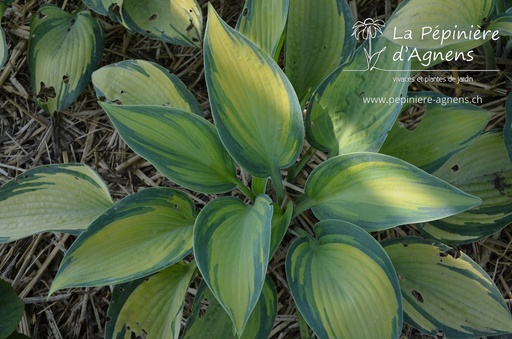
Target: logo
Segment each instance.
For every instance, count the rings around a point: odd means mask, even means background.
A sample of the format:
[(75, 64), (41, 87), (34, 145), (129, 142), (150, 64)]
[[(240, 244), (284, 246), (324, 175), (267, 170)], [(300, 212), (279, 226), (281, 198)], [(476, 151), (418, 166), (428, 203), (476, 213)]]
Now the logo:
[(370, 71), (374, 69), (377, 62), (382, 52), (386, 51), (386, 47), (374, 53), (372, 50), (372, 40), (376, 37), (378, 33), (382, 35), (382, 30), (385, 26), (385, 22), (379, 19), (375, 20), (371, 18), (368, 18), (363, 21), (357, 21), (353, 26), (353, 31), (352, 36), (355, 36), (358, 41), (368, 40), (368, 49), (365, 47), (363, 47), (366, 56), (367, 62), (367, 68), (366, 70)]
[[(494, 31), (482, 29), (481, 27), (472, 25), (466, 29), (460, 29), (455, 23), (453, 27), (445, 27), (443, 28), (426, 26), (413, 29), (402, 29), (400, 30), (396, 27), (392, 27), (392, 32), (386, 32), (386, 38), (400, 46), (400, 50), (393, 53), (392, 58), (393, 61), (407, 61), (416, 62), (427, 68), (444, 61), (467, 61), (469, 62), (474, 60), (474, 50), (465, 51), (457, 50), (457, 44), (465, 42), (481, 40), (482, 43), (489, 40), (499, 40), (499, 31)], [(372, 41), (380, 34), (381, 36), (386, 25), (384, 21), (379, 19), (366, 18), (364, 21), (358, 21), (352, 26), (353, 31), (352, 36), (361, 42), (367, 41), (367, 45), (363, 47), (367, 63), (367, 69), (358, 71), (370, 71), (375, 69), (383, 71), (401, 71), (403, 70), (384, 69), (375, 67), (381, 55), (386, 52), (386, 47), (381, 48), (380, 50), (374, 51)], [(428, 42), (431, 50), (418, 47), (407, 47), (407, 41), (411, 41), (411, 45), (419, 46), (423, 42)], [(475, 72), (490, 71), (500, 71), (498, 70), (470, 70)], [(450, 50), (450, 46), (454, 46), (454, 50)], [(410, 71), (425, 71), (423, 69)], [(443, 70), (428, 70), (434, 72)]]

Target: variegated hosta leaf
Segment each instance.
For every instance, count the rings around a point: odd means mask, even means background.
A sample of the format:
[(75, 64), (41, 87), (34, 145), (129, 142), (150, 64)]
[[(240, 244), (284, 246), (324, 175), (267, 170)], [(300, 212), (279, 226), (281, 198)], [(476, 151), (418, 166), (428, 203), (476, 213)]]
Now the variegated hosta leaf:
[(228, 191), (234, 188), (238, 182), (236, 175), (236, 165), (223, 146), (213, 125), (197, 115), (177, 108), (157, 106), (121, 106), (105, 103), (100, 103), (101, 107), (106, 111), (117, 131), (128, 145), (136, 152), (149, 161), (163, 174), (180, 185), (189, 189), (206, 193), (219, 193)]
[(302, 103), (306, 102), (309, 96), (334, 69), (351, 56), (355, 45), (355, 39), (351, 36), (354, 23), (353, 17), (347, 2), (343, 0), (290, 0), (286, 37), (285, 71)]
[(503, 130), (504, 132), (504, 141), (509, 158), (512, 162), (512, 92), (511, 92), (508, 97), (506, 103), (506, 120), (505, 125)]
[[(217, 338), (230, 339), (236, 339), (239, 337), (233, 334), (233, 328), (231, 320), (226, 312), (215, 298), (204, 282), (200, 285), (192, 306), (192, 314), (189, 318), (182, 338), (187, 339)], [(271, 278), (267, 276), (261, 293), (257, 303), (247, 323), (245, 330), (240, 339), (267, 339), (271, 332), (277, 313), (277, 294), (275, 286)], [(205, 311), (203, 303), (204, 300), (208, 300), (208, 304)]]
[(271, 222), (273, 209), (270, 198), (265, 195), (258, 195), (253, 206), (247, 206), (241, 201), (233, 197), (222, 197), (211, 201), (202, 209), (197, 218), (194, 230), (194, 255), (201, 274), (216, 298), (231, 318), (237, 334), (241, 335), (262, 291), (269, 257), (271, 233)]
[(83, 164), (60, 164), (36, 167), (20, 175), (0, 188), (0, 243), (14, 241), (34, 234), (51, 231), (56, 231), (77, 234), (86, 229), (90, 224), (94, 220), (113, 204), (108, 189), (98, 174), (89, 167)]
[(149, 188), (124, 198), (94, 221), (86, 232), (82, 233), (65, 254), (51, 288), (50, 294), (59, 289), (66, 287), (89, 286), (101, 286), (128, 282), (152, 274), (179, 261), (191, 252), (193, 227), (195, 219), (195, 205), (187, 195), (176, 190), (164, 188)]
[(205, 36), (204, 49), (205, 74), (213, 116), (221, 139), (232, 157), (251, 175), (262, 178), (271, 176), (282, 180), (278, 170), (291, 166), (299, 155), (302, 148), (304, 134), (301, 109), (293, 88), (277, 64), (264, 52), (242, 35), (223, 22), (210, 5), (208, 22)]
[(0, 338), (8, 338), (12, 332), (14, 332), (17, 326), (20, 322), (23, 316), (24, 312), (24, 303), (18, 296), (10, 284), (0, 278)]
[(203, 112), (197, 100), (178, 77), (159, 65), (154, 63), (142, 60), (128, 60), (102, 67), (93, 73), (92, 80), (99, 100), (122, 105), (155, 105), (176, 107), (202, 116)]
[(8, 49), (7, 42), (4, 31), (2, 27), (0, 27), (0, 70), (3, 68), (7, 60), (8, 56)]
[(143, 2), (136, 0), (84, 0), (85, 4), (94, 11), (105, 16), (109, 16), (112, 20), (120, 22), (131, 31), (147, 36), (151, 38), (177, 44), (194, 47), (200, 47), (201, 34), (202, 28), (202, 15), (201, 8), (195, 0), (147, 0)]
[(381, 230), (403, 224), (420, 222), (443, 218), (466, 210), (479, 204), (481, 200), (464, 192), (402, 160), (378, 153), (366, 153), (362, 152), (338, 156), (330, 159), (320, 165), (310, 174), (305, 187), (305, 192), (307, 199), (300, 209), (311, 207), (315, 216), (321, 220), (326, 219), (340, 219), (354, 223), (369, 231)]
[(120, 7), (122, 4), (122, 0), (83, 0), (83, 3), (88, 7), (95, 12), (108, 17), (113, 20), (119, 22), (121, 21), (120, 14)]
[(268, 178), (262, 178), (252, 177), (251, 180), (251, 189), (253, 193), (257, 195), (266, 193), (268, 184)]
[(136, 336), (143, 336), (147, 339), (179, 338), (184, 302), (189, 284), (193, 277), (196, 267), (194, 263), (189, 264), (177, 263), (152, 276), (115, 287), (108, 312), (109, 319), (106, 324), (105, 338), (132, 339), (132, 332)]
[(480, 197), (482, 201), (481, 205), (456, 215), (419, 226), (421, 231), (430, 237), (437, 239), (445, 243), (469, 243), (493, 234), (512, 222), (512, 163), (507, 154), (502, 133), (495, 132), (483, 134), (477, 138), (475, 142), (464, 150), (456, 154), (433, 174), (470, 194)]
[(246, 0), (243, 11), (238, 20), (236, 29), (275, 59), (279, 57), (280, 48), (282, 45), (282, 39), (287, 20), (288, 14), (289, 0), (276, 1), (274, 0)]
[(72, 15), (53, 5), (43, 5), (31, 21), (30, 29), (31, 35), (28, 53), (29, 65), (33, 90), (36, 95), (38, 105), (51, 115), (68, 107), (82, 92), (90, 80), (92, 72), (97, 68), (102, 56), (104, 44), (104, 35), (103, 28), (100, 22), (92, 17), (89, 11), (80, 11)]
[(384, 248), (388, 254), (398, 275), (403, 298), (405, 321), (425, 333), (435, 336), (441, 331), (447, 338), (472, 338), (484, 336), (491, 336), (507, 333), (512, 333), (512, 317), (499, 290), (483, 269), (464, 253), (441, 244), (415, 237), (407, 237), (383, 243)]
[[(352, 61), (348, 64), (341, 66), (328, 76), (312, 96), (306, 118), (306, 135), (308, 140), (315, 148), (329, 152), (331, 156), (346, 153), (362, 151), (378, 151), (399, 113), (402, 105), (399, 99), (406, 96), (407, 84), (392, 79), (409, 75), (409, 63), (406, 58), (403, 62), (393, 60), (393, 56), (401, 47), (381, 38), (377, 38), (370, 43), (366, 42), (358, 49)], [(394, 102), (378, 101), (382, 98), (392, 98)], [(368, 59), (369, 54), (374, 55)], [(383, 71), (380, 69), (396, 71)]]
[(488, 27), (489, 30), (495, 30), (499, 31), (500, 35), (505, 35), (509, 36), (512, 35), (512, 11), (508, 11), (497, 16), (492, 20)]
[[(409, 0), (401, 3), (387, 23), (383, 35), (397, 44), (425, 49), (434, 49), (466, 42), (472, 42), (472, 46), (468, 45), (467, 50), (478, 46), (491, 38), (489, 34), (484, 40), (480, 27), (484, 19), (488, 17), (493, 5), (493, 1), (485, 0), (463, 0), (447, 2), (443, 0), (432, 0), (427, 2), (422, 0)], [(478, 32), (478, 38), (475, 38), (474, 32)]]
[(292, 295), (297, 307), (315, 333), (320, 338), (399, 338), (402, 326), (402, 303), (399, 284), (393, 267), (386, 253), (375, 239), (361, 228), (347, 222), (335, 220), (324, 220), (315, 225), (316, 240), (306, 236), (296, 239), (289, 248), (286, 260), (286, 273)]
[(476, 137), (483, 131), (492, 115), (492, 113), (470, 104), (452, 103), (447, 105), (435, 104), (427, 104), (425, 114), (418, 126), (412, 131), (407, 130), (396, 122), (379, 152), (402, 159), (430, 173), (434, 172), (441, 166), (454, 154), (464, 149), (473, 142)]
[(193, 47), (201, 47), (202, 13), (199, 5), (196, 0), (148, 0), (144, 1), (136, 0), (120, 0), (121, 6), (121, 17), (123, 24), (132, 31), (145, 35), (153, 39), (161, 40), (166, 42)]

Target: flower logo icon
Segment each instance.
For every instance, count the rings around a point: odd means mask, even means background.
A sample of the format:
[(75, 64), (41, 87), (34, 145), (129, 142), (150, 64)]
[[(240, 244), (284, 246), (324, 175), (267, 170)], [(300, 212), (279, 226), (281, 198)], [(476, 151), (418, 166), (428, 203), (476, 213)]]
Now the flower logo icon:
[(379, 19), (375, 20), (371, 18), (368, 18), (363, 21), (357, 21), (353, 26), (353, 32), (352, 36), (355, 36), (359, 41), (366, 40), (371, 37), (371, 38), (375, 38), (378, 32), (382, 34), (382, 30), (385, 26), (384, 21)]
[(363, 21), (357, 21), (353, 26), (353, 31), (352, 36), (355, 36), (357, 40), (362, 41), (368, 40), (368, 49), (365, 47), (363, 47), (367, 60), (368, 67), (367, 70), (371, 70), (374, 69), (377, 62), (381, 53), (386, 49), (386, 47), (382, 48), (379, 52), (372, 53), (372, 40), (376, 37), (378, 33), (382, 34), (382, 30), (385, 26), (385, 22), (379, 19), (375, 20), (371, 18), (367, 18)]

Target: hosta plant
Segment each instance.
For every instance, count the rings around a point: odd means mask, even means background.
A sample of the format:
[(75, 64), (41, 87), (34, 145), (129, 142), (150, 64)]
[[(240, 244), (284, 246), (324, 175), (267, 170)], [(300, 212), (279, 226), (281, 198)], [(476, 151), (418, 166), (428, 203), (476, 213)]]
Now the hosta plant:
[[(407, 93), (407, 83), (392, 81), (395, 76), (409, 76), (412, 62), (394, 60), (393, 55), (403, 48), (386, 38), (386, 32), (368, 31), (358, 48), (351, 28), (357, 26), (345, 1), (280, 1), (247, 1), (236, 28), (226, 25), (210, 4), (203, 46), (204, 70), (213, 123), (203, 117), (199, 104), (178, 78), (157, 64), (142, 60), (129, 60), (103, 67), (91, 74), (99, 103), (124, 141), (174, 183), (188, 190), (212, 195), (205, 206), (197, 206), (186, 191), (165, 187), (144, 189), (113, 203), (105, 184), (91, 168), (82, 164), (47, 165), (30, 170), (4, 185), (0, 191), (0, 240), (6, 242), (44, 231), (70, 232), (79, 235), (64, 257), (49, 293), (69, 287), (115, 285), (105, 332), (106, 338), (130, 338), (132, 334), (155, 338), (267, 338), (277, 315), (277, 292), (268, 266), (287, 232), (295, 237), (286, 249), (286, 278), (303, 331), (308, 336), (307, 326), (320, 338), (399, 338), (404, 321), (432, 336), (442, 331), (447, 337), (466, 338), (512, 332), (512, 317), (501, 294), (488, 275), (471, 258), (446, 244), (466, 243), (486, 237), (510, 223), (512, 168), (502, 130), (483, 133), (492, 113), (468, 104), (427, 104), (424, 118), (414, 131), (405, 130), (396, 122), (403, 107), (399, 99), (395, 103), (363, 102), (363, 97), (415, 97), (443, 99), (436, 93)], [(378, 242), (371, 232), (386, 231), (404, 224), (416, 224), (424, 237), (405, 237)], [(186, 292), (191, 283), (200, 281), (185, 328), (181, 328)], [(465, 24), (478, 20), (488, 1), (474, 1)], [(311, 221), (312, 235), (294, 220), (302, 216)], [(316, 150), (326, 151), (326, 160), (320, 163), (311, 161)], [(284, 72), (276, 62), (284, 41), (285, 51)], [(416, 2), (406, 0), (400, 9), (406, 14)], [(106, 15), (111, 9), (107, 2), (101, 2)], [(308, 19), (301, 24), (302, 13), (308, 13)], [(119, 18), (128, 22), (128, 11)], [(441, 11), (442, 2), (431, 5)], [(393, 22), (401, 22), (398, 13)], [(89, 1), (91, 7), (101, 3)]]

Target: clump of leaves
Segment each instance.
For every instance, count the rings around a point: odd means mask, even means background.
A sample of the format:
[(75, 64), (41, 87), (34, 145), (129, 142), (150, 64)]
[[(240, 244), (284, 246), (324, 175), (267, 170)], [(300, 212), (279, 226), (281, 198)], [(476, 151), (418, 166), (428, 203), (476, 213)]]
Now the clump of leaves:
[[(200, 211), (188, 195), (172, 188), (146, 188), (115, 203), (111, 201), (106, 187), (92, 169), (82, 164), (51, 165), (32, 169), (0, 189), (0, 241), (7, 242), (40, 232), (55, 230), (79, 233), (79, 237), (67, 251), (49, 293), (68, 287), (115, 285), (106, 328), (106, 338), (146, 334), (148, 338), (236, 337), (265, 338), (270, 334), (277, 312), (277, 294), (267, 267), (287, 231), (296, 235), (286, 255), (286, 277), (298, 312), (318, 337), (399, 338), (403, 320), (431, 336), (441, 331), (449, 337), (466, 338), (512, 332), (512, 316), (492, 279), (469, 257), (444, 243), (468, 243), (492, 234), (510, 222), (512, 167), (501, 130), (482, 133), (492, 114), (469, 104), (428, 104), (424, 119), (414, 131), (406, 131), (396, 122), (402, 108), (401, 102), (363, 102), (364, 97), (407, 97), (407, 85), (392, 78), (410, 75), (411, 62), (392, 59), (401, 47), (373, 31), (357, 50), (351, 30), (355, 23), (345, 1), (299, 1), (248, 1), (235, 30), (225, 24), (210, 5), (203, 47), (205, 74), (214, 124), (203, 118), (199, 105), (180, 80), (157, 65), (143, 60), (130, 60), (100, 68), (91, 76), (100, 104), (125, 142), (171, 180), (189, 190), (215, 195), (237, 190), (240, 194), (212, 198)], [(415, 222), (426, 238), (404, 237), (379, 243), (369, 232), (384, 230)], [(198, 275), (202, 281), (183, 332), (180, 328), (187, 286)], [(302, 190), (296, 181), (317, 149), (328, 152), (328, 159), (312, 169)], [(312, 212), (314, 236), (301, 229), (293, 218)], [(490, 13), (490, 8), (477, 6), (467, 25)], [(285, 72), (275, 62), (284, 41), (286, 50)], [(414, 10), (414, 1), (405, 1), (400, 11)], [(440, 99), (438, 94), (416, 93), (411, 95)], [(241, 178), (240, 171), (251, 176), (251, 187)], [(200, 316), (203, 299), (210, 300), (205, 313)], [(386, 52), (374, 57), (369, 60), (369, 50)], [(102, 3), (105, 14), (112, 14), (111, 7)], [(302, 44), (301, 40), (319, 44), (317, 48)], [(309, 13), (308, 20), (300, 24), (303, 12)], [(331, 43), (334, 28), (340, 38)], [(441, 8), (442, 1), (435, 1), (431, 8)], [(305, 122), (301, 112), (308, 101)], [(277, 15), (266, 21), (269, 10)], [(122, 11), (116, 17), (128, 22)], [(391, 22), (401, 22), (398, 13)]]

